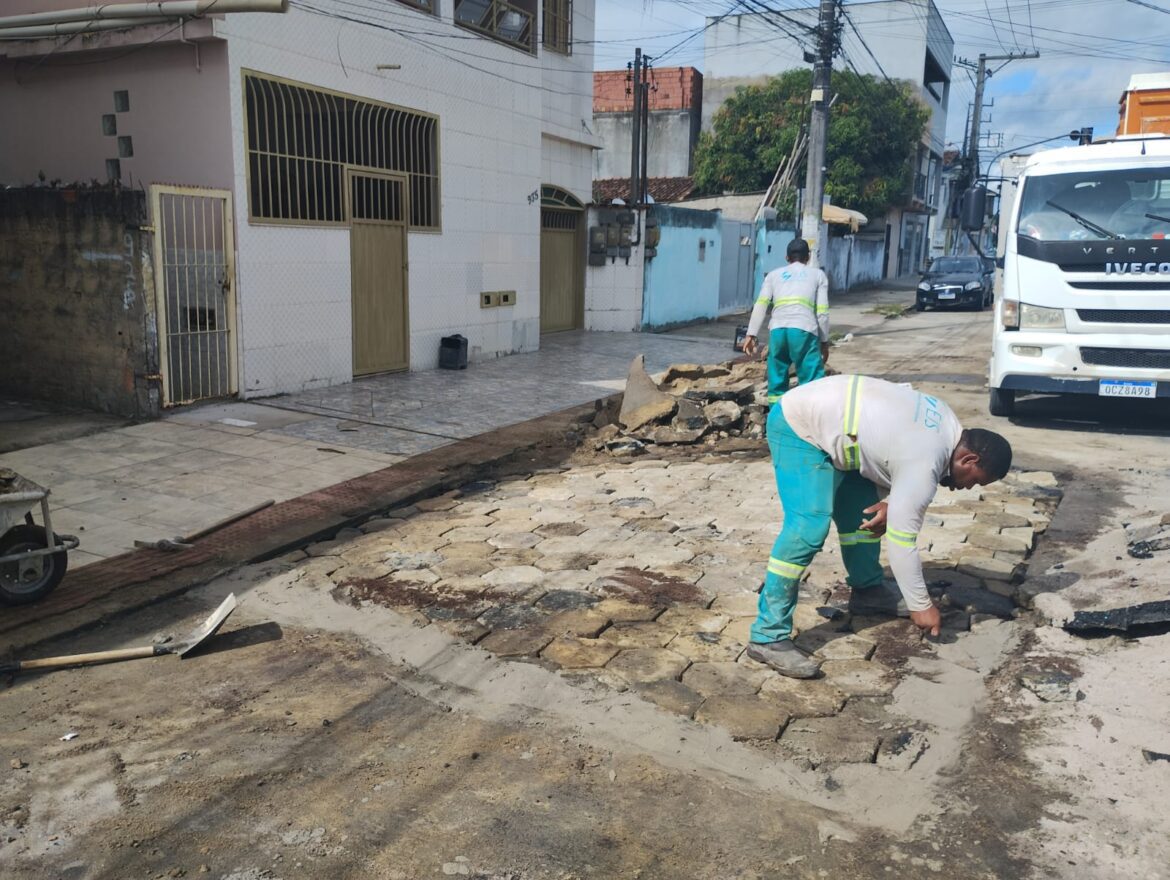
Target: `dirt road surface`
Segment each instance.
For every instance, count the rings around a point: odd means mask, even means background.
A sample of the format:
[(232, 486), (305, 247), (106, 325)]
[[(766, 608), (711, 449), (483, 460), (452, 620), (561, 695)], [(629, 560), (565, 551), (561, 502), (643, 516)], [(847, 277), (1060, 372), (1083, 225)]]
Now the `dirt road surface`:
[[(966, 425), (994, 427), (1010, 437), (1022, 469), (1053, 474), (1064, 497), (1036, 546), (1017, 596), (1035, 605), (1009, 621), (978, 616), (941, 645), (909, 644), (904, 623), (894, 643), (858, 629), (825, 638), (884, 671), (878, 685), (857, 688), (860, 666), (823, 686), (845, 688), (832, 710), (794, 710), (809, 694), (783, 693), (724, 648), (737, 644), (779, 515), (763, 456), (704, 457), (633, 485), (625, 521), (647, 506), (680, 528), (655, 544), (652, 527), (621, 527), (631, 546), (696, 593), (643, 621), (626, 604), (586, 605), (556, 653), (510, 649), (526, 630), (495, 613), (493, 633), (464, 614), (440, 614), (414, 597), (440, 579), (492, 578), (504, 562), (510, 578), (491, 581), (548, 611), (529, 589), (555, 575), (557, 602), (566, 603), (604, 570), (607, 531), (595, 498), (565, 490), (575, 477), (595, 483), (631, 473), (586, 454), (479, 500), (474, 495), (403, 514), (379, 546), (376, 530), (240, 570), (192, 592), (74, 636), (37, 645), (37, 656), (134, 645), (185, 632), (232, 590), (242, 604), (202, 654), (18, 677), (0, 695), (0, 874), (13, 880), (200, 877), (246, 880), (467, 877), (543, 880), (547, 878), (1164, 878), (1170, 875), (1170, 761), (1144, 756), (1170, 753), (1170, 634), (1085, 637), (1051, 625), (1090, 602), (1123, 604), (1139, 593), (1167, 593), (1170, 565), (1127, 556), (1121, 525), (1142, 513), (1170, 511), (1170, 482), (1164, 458), (1170, 413), (1131, 403), (1027, 401), (1013, 422), (986, 416), (985, 371), (990, 315), (925, 313), (896, 318), (832, 351), (835, 368), (912, 382), (947, 399)], [(371, 549), (421, 573), (385, 600), (344, 567), (371, 564)], [(683, 658), (659, 680), (608, 662), (621, 651), (659, 651)], [(589, 527), (598, 531), (589, 564), (539, 556), (542, 539), (567, 557)], [(839, 577), (839, 556), (826, 551), (809, 581), (827, 597)], [(786, 706), (784, 732), (759, 735), (753, 708)], [(711, 536), (695, 532), (706, 508), (714, 520), (740, 510)], [(606, 628), (622, 633), (600, 661), (569, 659), (604, 647)], [(458, 516), (460, 535), (444, 542), (436, 523)], [(587, 629), (605, 607), (606, 623)]]

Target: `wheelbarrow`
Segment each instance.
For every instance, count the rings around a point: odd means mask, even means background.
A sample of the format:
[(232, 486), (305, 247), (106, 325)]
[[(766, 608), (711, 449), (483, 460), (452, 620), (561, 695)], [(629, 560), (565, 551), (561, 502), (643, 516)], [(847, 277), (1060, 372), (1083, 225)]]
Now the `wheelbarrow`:
[[(78, 538), (71, 535), (57, 534), (53, 532), (48, 499), (50, 491), (6, 468), (0, 468), (0, 604), (19, 605), (34, 602), (52, 591), (64, 577), (67, 567), (67, 552), (80, 546)], [(34, 522), (32, 509), (39, 504), (42, 524)]]

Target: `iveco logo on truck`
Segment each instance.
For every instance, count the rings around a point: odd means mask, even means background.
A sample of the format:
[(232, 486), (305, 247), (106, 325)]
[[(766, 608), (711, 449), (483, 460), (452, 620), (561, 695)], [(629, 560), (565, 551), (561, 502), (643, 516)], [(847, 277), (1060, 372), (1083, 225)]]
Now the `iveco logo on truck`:
[(1170, 262), (1157, 263), (1153, 262), (1135, 262), (1131, 263), (1106, 263), (1105, 268), (1106, 274), (1170, 274)]

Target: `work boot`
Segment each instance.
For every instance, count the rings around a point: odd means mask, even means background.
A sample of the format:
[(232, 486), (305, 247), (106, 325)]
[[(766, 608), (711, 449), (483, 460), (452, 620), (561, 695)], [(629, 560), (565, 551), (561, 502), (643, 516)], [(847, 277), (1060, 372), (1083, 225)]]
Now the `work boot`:
[(894, 582), (883, 580), (882, 584), (876, 586), (863, 588), (853, 588), (848, 603), (847, 609), (851, 614), (860, 615), (909, 618), (910, 614), (900, 590)]
[(763, 643), (749, 643), (746, 654), (752, 659), (769, 666), (785, 676), (800, 679), (814, 678), (819, 674), (820, 664), (808, 657), (795, 646), (790, 639)]

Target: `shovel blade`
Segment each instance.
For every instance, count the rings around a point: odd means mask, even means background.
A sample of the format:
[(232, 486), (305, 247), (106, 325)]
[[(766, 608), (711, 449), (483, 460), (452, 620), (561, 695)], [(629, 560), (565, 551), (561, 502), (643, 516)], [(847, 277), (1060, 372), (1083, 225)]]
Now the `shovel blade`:
[(237, 601), (233, 593), (228, 595), (220, 605), (202, 624), (173, 646), (170, 652), (183, 657), (216, 632), (237, 606)]

